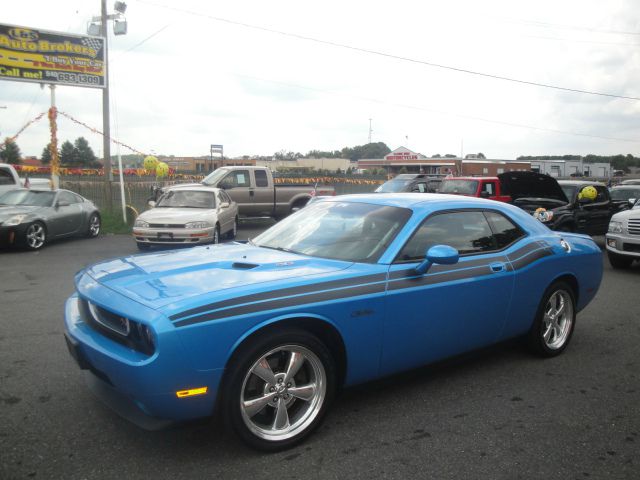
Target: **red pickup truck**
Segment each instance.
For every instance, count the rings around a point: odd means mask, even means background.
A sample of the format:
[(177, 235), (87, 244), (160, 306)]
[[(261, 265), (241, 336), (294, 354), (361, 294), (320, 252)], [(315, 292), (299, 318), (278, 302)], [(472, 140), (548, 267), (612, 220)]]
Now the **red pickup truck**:
[(500, 180), (496, 177), (453, 177), (443, 179), (439, 189), (438, 193), (454, 194), (477, 197), (485, 198), (498, 201), (507, 202), (511, 202), (511, 196), (503, 194)]

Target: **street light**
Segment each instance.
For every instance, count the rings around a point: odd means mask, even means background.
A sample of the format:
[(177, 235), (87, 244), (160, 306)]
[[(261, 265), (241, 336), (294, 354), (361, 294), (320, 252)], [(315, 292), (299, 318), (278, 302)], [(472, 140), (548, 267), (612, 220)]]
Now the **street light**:
[(110, 139), (109, 90), (108, 45), (107, 24), (109, 19), (114, 21), (114, 35), (121, 35), (127, 33), (127, 23), (124, 17), (124, 13), (127, 7), (125, 3), (119, 1), (115, 2), (114, 8), (117, 13), (113, 14), (107, 14), (106, 0), (101, 0), (101, 15), (92, 17), (91, 22), (88, 26), (87, 30), (89, 35), (100, 35), (104, 37), (105, 59), (105, 87), (103, 90), (103, 149), (105, 181), (109, 184), (108, 203), (108, 207), (111, 208), (111, 200), (110, 187), (113, 180), (112, 176), (110, 146), (111, 138)]

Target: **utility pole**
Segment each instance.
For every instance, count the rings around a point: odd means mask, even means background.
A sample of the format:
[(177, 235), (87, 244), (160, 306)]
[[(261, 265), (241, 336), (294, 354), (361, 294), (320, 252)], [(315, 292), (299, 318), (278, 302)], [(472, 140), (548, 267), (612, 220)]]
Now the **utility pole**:
[(103, 90), (102, 104), (103, 116), (103, 150), (104, 172), (104, 178), (106, 183), (107, 209), (112, 210), (112, 198), (111, 191), (113, 176), (112, 178), (110, 147), (110, 119), (109, 88), (108, 44), (108, 21), (106, 0), (101, 0), (101, 33), (104, 38), (105, 60), (105, 74), (104, 76), (105, 86)]
[(372, 120), (373, 119), (369, 118), (369, 128), (368, 143), (371, 144), (372, 142)]

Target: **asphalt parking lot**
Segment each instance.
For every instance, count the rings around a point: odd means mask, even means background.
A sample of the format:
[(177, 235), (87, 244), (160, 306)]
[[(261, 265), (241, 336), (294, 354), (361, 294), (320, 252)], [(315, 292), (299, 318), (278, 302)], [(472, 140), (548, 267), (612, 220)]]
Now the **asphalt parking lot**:
[[(143, 431), (119, 418), (95, 399), (84, 384), (83, 375), (69, 355), (63, 339), (63, 303), (73, 291), (73, 274), (93, 261), (138, 252), (131, 238), (126, 236), (102, 236), (95, 240), (79, 239), (52, 244), (37, 252), (0, 250), (2, 314), (0, 324), (0, 478), (100, 479), (105, 478), (327, 478), (586, 479), (635, 479), (640, 477), (640, 317), (637, 297), (640, 291), (640, 264), (627, 271), (614, 271), (604, 259), (605, 276), (596, 300), (580, 314), (571, 345), (563, 355), (546, 361), (531, 356), (515, 341), (470, 356), (344, 392), (335, 403), (323, 426), (306, 442), (290, 451), (268, 455), (250, 450), (214, 422), (202, 421), (154, 432)], [(270, 223), (243, 223), (238, 238), (249, 238)]]

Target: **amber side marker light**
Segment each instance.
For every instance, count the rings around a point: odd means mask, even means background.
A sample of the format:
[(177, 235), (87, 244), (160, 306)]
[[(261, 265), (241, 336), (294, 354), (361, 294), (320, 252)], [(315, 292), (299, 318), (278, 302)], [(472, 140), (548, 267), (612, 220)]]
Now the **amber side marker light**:
[(176, 395), (179, 398), (183, 398), (193, 396), (206, 394), (208, 390), (208, 387), (202, 387), (198, 388), (178, 391), (177, 390)]

